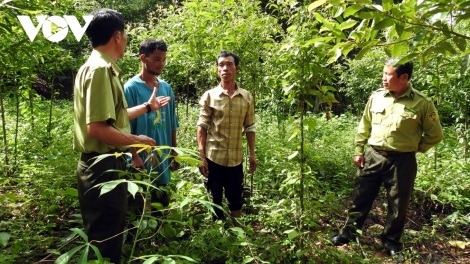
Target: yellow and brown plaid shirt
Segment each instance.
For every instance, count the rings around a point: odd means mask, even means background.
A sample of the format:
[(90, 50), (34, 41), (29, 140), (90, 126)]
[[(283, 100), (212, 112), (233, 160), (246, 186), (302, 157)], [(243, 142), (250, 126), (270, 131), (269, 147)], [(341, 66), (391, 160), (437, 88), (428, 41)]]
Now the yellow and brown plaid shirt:
[(205, 149), (207, 158), (216, 163), (223, 166), (232, 167), (239, 165), (242, 161), (242, 136), (247, 132), (255, 132), (254, 98), (247, 90), (237, 87), (232, 98), (228, 94), (220, 85), (207, 91), (203, 94), (199, 102), (200, 106), (200, 116), (197, 125), (207, 129), (207, 135)]

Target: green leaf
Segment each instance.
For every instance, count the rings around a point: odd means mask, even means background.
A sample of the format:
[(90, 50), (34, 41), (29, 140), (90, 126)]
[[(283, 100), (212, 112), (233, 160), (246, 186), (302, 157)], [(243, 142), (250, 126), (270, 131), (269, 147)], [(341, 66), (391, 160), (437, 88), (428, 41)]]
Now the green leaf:
[(77, 252), (81, 249), (87, 245), (80, 245), (70, 250), (57, 258), (54, 263), (57, 264), (65, 264), (69, 263), (70, 260), (76, 252)]
[(402, 43), (397, 43), (392, 46), (392, 48), (391, 53), (392, 57), (396, 58), (397, 57), (402, 56), (408, 52), (408, 44), (406, 43), (400, 42)]
[(118, 182), (114, 181), (112, 182), (108, 182), (104, 184), (101, 188), (100, 195), (101, 196), (113, 190), (116, 186), (120, 184), (122, 182)]
[(5, 248), (11, 236), (9, 233), (4, 232), (0, 232), (0, 244), (4, 246)]
[(460, 72), (461, 75), (464, 75), (467, 70), (469, 66), (469, 60), (470, 62), (469, 58), (470, 56), (468, 53), (467, 56), (466, 54), (462, 60)]
[(354, 16), (362, 19), (374, 19), (379, 18), (382, 16), (379, 13), (375, 12), (360, 12)]
[(158, 257), (154, 256), (148, 259), (144, 262), (142, 263), (145, 264), (151, 264), (155, 262), (157, 259), (158, 261)]
[(299, 250), (295, 253), (298, 258), (299, 258), (309, 251), (308, 249), (302, 249), (304, 250)]
[(104, 263), (103, 257), (102, 257), (101, 253), (97, 247), (98, 246), (92, 245), (94, 244), (89, 244), (89, 245), (93, 250), (98, 260), (98, 263)]
[(438, 46), (439, 46), (443, 49), (451, 53), (452, 54), (456, 54), (457, 52), (453, 46), (448, 42), (446, 41), (442, 41), (444, 42), (440, 42)]
[(70, 230), (79, 235), (83, 238), (85, 242), (88, 242), (88, 237), (84, 232), (84, 231), (78, 228), (71, 228)]
[(421, 54), (419, 53), (412, 53), (410, 54), (409, 54), (400, 59), (396, 64), (398, 65), (403, 64), (409, 61), (414, 59), (415, 58)]
[(246, 264), (251, 262), (255, 259), (252, 257), (247, 257), (243, 260), (242, 264)]
[(363, 58), (362, 57), (370, 51), (371, 47), (372, 46), (366, 46), (368, 47), (364, 47), (361, 51), (359, 51), (355, 58), (355, 60), (359, 60)]
[(159, 231), (160, 234), (164, 237), (168, 238), (175, 237), (176, 235), (176, 231), (172, 226), (168, 224), (164, 224), (160, 230)]
[(228, 229), (235, 233), (237, 236), (238, 237), (245, 237), (245, 232), (242, 228), (238, 227), (232, 227)]
[(163, 264), (176, 264), (176, 261), (169, 257), (164, 257)]
[(328, 42), (337, 38), (334, 37), (322, 37), (318, 38), (312, 39), (306, 42), (302, 47), (307, 47), (315, 43), (322, 42)]
[(148, 222), (148, 226), (153, 229), (157, 229), (155, 228), (159, 225), (158, 224), (157, 220), (153, 219), (149, 219)]
[(303, 234), (293, 229), (292, 230), (288, 230), (283, 233), (286, 233), (288, 235), (288, 239), (291, 240), (292, 240), (297, 237)]
[(297, 130), (295, 130), (293, 134), (292, 134), (288, 140), (288, 143), (290, 141), (298, 135), (299, 131)]
[(60, 255), (60, 251), (56, 249), (49, 249), (48, 248), (47, 253), (51, 254)]
[(382, 0), (382, 3), (383, 11), (386, 12), (390, 10), (391, 10), (391, 9), (393, 5), (393, 0)]
[(87, 263), (88, 261), (88, 256), (89, 248), (88, 246), (84, 248), (86, 249), (84, 250), (83, 250), (81, 255), (80, 256), (80, 257), (77, 262), (78, 263)]
[(130, 194), (132, 194), (132, 195), (135, 200), (135, 195), (139, 190), (139, 186), (136, 184), (132, 182), (128, 181), (127, 184), (127, 189)]
[(350, 28), (357, 24), (357, 21), (355, 20), (350, 19), (340, 24), (341, 31), (342, 30), (348, 29)]
[(74, 197), (78, 197), (78, 193), (77, 189), (73, 188), (67, 188), (64, 192), (64, 194)]
[(234, 241), (236, 242), (232, 243), (232, 245), (236, 245), (245, 246), (249, 244), (250, 243), (248, 243), (245, 241)]
[(197, 262), (197, 261), (189, 257), (182, 255), (168, 255), (168, 257), (174, 257), (181, 258), (187, 260), (191, 262)]
[(3, 28), (6, 32), (7, 30), (7, 33), (13, 34), (13, 33), (10, 26), (6, 25), (2, 23), (0, 23), (0, 28)]
[(303, 120), (304, 125), (306, 125), (310, 128), (308, 129), (313, 129), (315, 128), (317, 124), (317, 120), (314, 118), (307, 118)]
[(182, 208), (191, 201), (191, 198), (188, 198), (188, 197), (184, 199), (180, 204), (180, 208)]
[(18, 198), (16, 194), (12, 193), (6, 193), (2, 196), (8, 198), (10, 201), (15, 202)]
[(395, 24), (395, 20), (390, 18), (386, 18), (382, 20), (378, 22), (377, 21), (374, 27), (375, 30), (380, 30), (386, 28), (387, 28), (394, 25)]
[(299, 153), (300, 152), (296, 151), (295, 152), (288, 156), (288, 160), (290, 160), (297, 156)]
[(463, 52), (466, 50), (466, 39), (463, 38), (459, 36), (454, 36), (453, 39), (454, 42), (459, 49)]
[(153, 202), (155, 203), (151, 203), (151, 206), (156, 209), (159, 210), (164, 210), (164, 208), (163, 204), (162, 204), (158, 202)]
[(344, 12), (343, 13), (343, 17), (346, 18), (350, 16), (355, 14), (355, 13), (363, 8), (363, 5), (361, 5), (355, 4), (357, 5), (352, 5), (346, 8)]
[(395, 29), (399, 37), (400, 36), (401, 36), (403, 32), (404, 28), (404, 26), (400, 23), (396, 23), (395, 25)]
[(339, 17), (343, 12), (343, 6), (335, 6), (336, 8), (335, 14), (332, 16), (335, 18)]
[(324, 4), (328, 1), (326, 0), (318, 0), (308, 6), (308, 11), (311, 11)]
[(202, 161), (201, 161), (198, 159), (185, 155), (179, 155), (175, 157), (175, 160), (179, 163), (181, 163), (183, 161), (187, 162), (190, 166), (196, 166), (203, 165)]

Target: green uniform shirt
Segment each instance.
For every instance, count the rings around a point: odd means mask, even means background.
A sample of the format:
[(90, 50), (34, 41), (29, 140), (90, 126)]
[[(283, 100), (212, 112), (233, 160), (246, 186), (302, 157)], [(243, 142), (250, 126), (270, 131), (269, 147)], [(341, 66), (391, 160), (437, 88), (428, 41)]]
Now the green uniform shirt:
[(400, 97), (396, 98), (388, 91), (382, 88), (373, 93), (367, 102), (363, 116), (359, 124), (358, 131), (355, 142), (355, 155), (363, 155), (366, 142), (374, 148), (387, 151), (412, 152), (412, 151), (425, 152), (438, 143), (442, 139), (443, 134), (436, 108), (431, 100), (420, 92), (412, 88), (411, 83), (409, 89)]
[(107, 55), (95, 50), (93, 50), (87, 61), (79, 70), (76, 77), (74, 87), (74, 142), (73, 147), (75, 151), (86, 153), (96, 152), (99, 153), (105, 153), (113, 150), (120, 151), (128, 150), (128, 146), (116, 146), (110, 145), (89, 136), (87, 130), (87, 125), (94, 122), (107, 121), (107, 123), (124, 133), (130, 133), (130, 129), (129, 120), (127, 112), (127, 104), (124, 96), (121, 78), (122, 73), (118, 66)]

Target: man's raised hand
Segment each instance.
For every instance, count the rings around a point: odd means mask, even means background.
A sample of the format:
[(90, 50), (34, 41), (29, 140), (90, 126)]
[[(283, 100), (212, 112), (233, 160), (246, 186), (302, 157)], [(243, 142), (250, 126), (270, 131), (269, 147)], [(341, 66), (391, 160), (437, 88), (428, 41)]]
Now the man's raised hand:
[(157, 89), (155, 86), (152, 94), (148, 101), (148, 102), (151, 107), (152, 111), (158, 110), (159, 109), (167, 105), (171, 101), (171, 97), (160, 96), (156, 97)]

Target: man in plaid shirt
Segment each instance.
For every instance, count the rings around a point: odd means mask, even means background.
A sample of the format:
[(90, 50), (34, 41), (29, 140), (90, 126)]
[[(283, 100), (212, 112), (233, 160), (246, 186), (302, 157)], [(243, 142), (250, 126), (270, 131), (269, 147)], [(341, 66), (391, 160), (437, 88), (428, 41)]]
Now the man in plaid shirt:
[[(238, 56), (232, 52), (222, 51), (217, 58), (217, 71), (221, 80), (218, 86), (205, 92), (200, 99), (200, 116), (198, 122), (197, 137), (200, 157), (205, 166), (198, 167), (204, 176), (207, 187), (212, 196), (213, 203), (222, 206), (222, 196), (224, 189), (227, 203), (234, 225), (241, 226), (234, 218), (241, 218), (243, 201), (242, 194), (243, 190), (242, 143), (242, 135), (246, 134), (249, 150), (249, 161), (250, 165), (248, 173), (253, 173), (258, 165), (255, 156), (255, 127), (254, 98), (248, 91), (239, 87), (235, 81), (236, 75), (240, 68)], [(225, 219), (223, 211), (218, 208), (214, 208), (215, 212), (214, 220)]]

